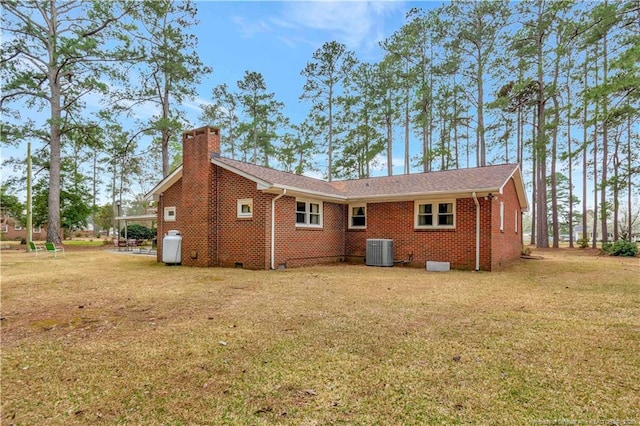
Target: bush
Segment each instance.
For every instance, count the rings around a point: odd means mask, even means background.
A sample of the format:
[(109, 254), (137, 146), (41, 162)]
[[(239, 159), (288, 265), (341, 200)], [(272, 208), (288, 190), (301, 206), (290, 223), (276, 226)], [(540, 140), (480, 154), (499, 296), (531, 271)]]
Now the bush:
[(588, 237), (586, 238), (581, 238), (577, 240), (577, 246), (584, 249), (589, 247), (589, 239)]
[(603, 242), (601, 248), (601, 253), (610, 255), (612, 254), (613, 244), (612, 242)]
[(638, 253), (638, 248), (637, 244), (630, 241), (624, 240), (619, 240), (613, 243), (606, 243), (611, 245), (609, 254), (614, 256), (635, 257)]
[[(148, 228), (142, 225), (137, 224), (133, 224), (126, 227), (126, 232), (127, 238), (141, 240), (148, 239), (152, 239), (156, 237), (156, 230)], [(121, 236), (124, 237), (125, 235), (125, 229), (121, 229)]]

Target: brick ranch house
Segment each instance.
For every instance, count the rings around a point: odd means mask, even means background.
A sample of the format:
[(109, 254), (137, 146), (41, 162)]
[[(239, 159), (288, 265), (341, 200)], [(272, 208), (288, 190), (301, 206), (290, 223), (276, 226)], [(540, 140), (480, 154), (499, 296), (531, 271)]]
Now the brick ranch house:
[(520, 258), (522, 228), (521, 213), (528, 208), (520, 168), (516, 165), (507, 165), (331, 182), (293, 174), (226, 158), (220, 156), (220, 133), (218, 128), (205, 127), (183, 133), (183, 164), (160, 182), (146, 197), (158, 201), (158, 262), (162, 262), (162, 238), (170, 230), (180, 231), (182, 238), (181, 263), (188, 266), (220, 266), (268, 269), (364, 259), (368, 239), (392, 239), (394, 260), (424, 268), (426, 261), (449, 262), (452, 268), (489, 271), (501, 268)]

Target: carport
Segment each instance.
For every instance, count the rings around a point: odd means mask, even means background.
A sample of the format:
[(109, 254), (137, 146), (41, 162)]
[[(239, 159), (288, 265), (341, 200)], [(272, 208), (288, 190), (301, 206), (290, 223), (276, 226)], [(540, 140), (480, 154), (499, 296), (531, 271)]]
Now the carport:
[[(130, 216), (124, 215), (115, 217), (118, 225), (118, 242), (117, 244), (118, 250), (123, 249), (127, 252), (138, 245), (132, 242), (128, 239), (127, 232), (127, 222), (152, 222), (157, 221), (157, 216), (154, 212), (153, 214), (149, 214), (131, 215)], [(124, 222), (124, 227), (125, 231), (124, 240), (120, 239), (119, 231), (121, 228), (121, 222)]]

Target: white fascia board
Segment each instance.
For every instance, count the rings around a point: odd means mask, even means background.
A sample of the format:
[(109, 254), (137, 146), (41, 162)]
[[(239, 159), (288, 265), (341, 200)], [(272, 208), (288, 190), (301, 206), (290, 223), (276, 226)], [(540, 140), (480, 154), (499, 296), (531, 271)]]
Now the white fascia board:
[(348, 197), (346, 202), (368, 202), (375, 203), (401, 201), (410, 201), (418, 199), (425, 200), (431, 199), (458, 198), (472, 198), (472, 194), (475, 192), (478, 197), (483, 197), (489, 194), (498, 192), (499, 188), (484, 188), (486, 189), (457, 191), (453, 192), (449, 191), (420, 192), (416, 193), (408, 193), (388, 195), (362, 196)]
[[(265, 188), (265, 192), (276, 193), (281, 193), (286, 189), (286, 195), (291, 196), (297, 196), (311, 198), (338, 203), (345, 203), (348, 201), (347, 197), (338, 195), (324, 193), (322, 192), (309, 190), (293, 187), (286, 185), (282, 185), (274, 184), (269, 188)], [(257, 189), (261, 189), (260, 187)]]
[(267, 187), (267, 188), (273, 186), (271, 183), (263, 180), (245, 172), (234, 167), (219, 161), (214, 157), (211, 160), (212, 164), (214, 164), (222, 168), (232, 172), (256, 183), (258, 186)]
[(181, 165), (162, 180), (150, 191), (144, 196), (144, 201), (157, 201), (162, 193), (176, 182), (182, 177), (182, 165)]
[(524, 187), (521, 171), (519, 166), (516, 166), (513, 171), (505, 181), (500, 188), (500, 193), (502, 194), (504, 188), (510, 180), (513, 178), (515, 182), (516, 190), (519, 201), (520, 206), (522, 211), (528, 211), (528, 201), (526, 195), (526, 191)]

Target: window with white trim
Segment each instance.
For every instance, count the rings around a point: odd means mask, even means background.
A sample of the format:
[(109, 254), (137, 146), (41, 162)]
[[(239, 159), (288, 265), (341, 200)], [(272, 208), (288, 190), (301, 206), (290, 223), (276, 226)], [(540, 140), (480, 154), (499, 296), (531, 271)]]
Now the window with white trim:
[(349, 229), (366, 229), (366, 204), (350, 204), (349, 207)]
[(168, 222), (176, 221), (176, 209), (175, 205), (170, 207), (165, 207), (164, 210), (164, 220)]
[(37, 226), (32, 229), (32, 233), (36, 234), (40, 234), (42, 232), (42, 228), (41, 226)]
[(437, 229), (442, 228), (447, 229), (455, 228), (455, 200), (440, 200), (436, 201), (414, 201), (415, 211), (415, 228), (422, 229)]
[(504, 202), (501, 201), (500, 204), (500, 232), (504, 232), (505, 214), (505, 206)]
[(14, 230), (17, 231), (21, 231), (23, 229), (21, 225), (17, 223), (14, 226)]
[(310, 201), (306, 200), (296, 199), (296, 226), (301, 227), (322, 227), (323, 223), (322, 215), (323, 207), (322, 202)]
[(518, 225), (519, 211), (517, 210), (515, 210), (515, 232), (517, 235), (518, 231)]
[(0, 230), (0, 232), (7, 233), (9, 231), (8, 226), (7, 224), (2, 224)]
[(253, 214), (253, 198), (248, 198), (246, 199), (237, 199), (237, 218), (252, 218)]

